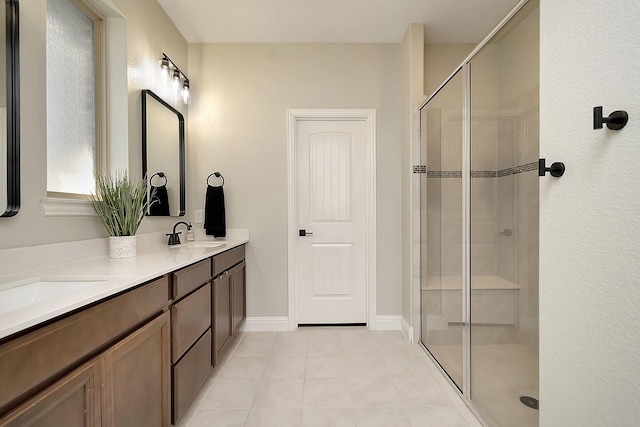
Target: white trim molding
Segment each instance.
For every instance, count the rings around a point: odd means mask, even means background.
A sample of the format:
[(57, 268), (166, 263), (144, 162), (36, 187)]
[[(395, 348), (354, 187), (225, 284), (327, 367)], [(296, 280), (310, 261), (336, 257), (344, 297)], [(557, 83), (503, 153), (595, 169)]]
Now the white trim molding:
[(411, 344), (415, 343), (414, 338), (414, 329), (403, 316), (401, 319), (401, 331), (402, 333), (405, 337)]
[(287, 155), (288, 163), (288, 298), (289, 314), (288, 318), (289, 330), (297, 329), (297, 276), (296, 272), (297, 258), (297, 225), (295, 185), (296, 181), (296, 122), (307, 120), (361, 120), (365, 122), (365, 190), (367, 273), (367, 323), (369, 328), (374, 329), (377, 323), (376, 314), (376, 180), (376, 109), (291, 109), (287, 111), (288, 138), (288, 151)]
[(287, 331), (289, 328), (289, 324), (288, 317), (284, 316), (274, 316), (272, 317), (247, 317), (241, 328), (241, 331), (246, 332), (274, 332)]
[(96, 213), (88, 200), (78, 199), (54, 198), (41, 198), (40, 202), (43, 207), (45, 216), (90, 216), (97, 217)]
[(401, 315), (376, 315), (375, 326), (370, 329), (378, 330), (401, 330)]

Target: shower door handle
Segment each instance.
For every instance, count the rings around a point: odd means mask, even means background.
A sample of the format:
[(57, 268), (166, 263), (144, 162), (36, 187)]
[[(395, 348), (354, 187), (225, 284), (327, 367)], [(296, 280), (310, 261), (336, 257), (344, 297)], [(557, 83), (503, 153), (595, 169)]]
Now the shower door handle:
[(546, 168), (546, 159), (542, 158), (539, 161), (539, 176), (542, 177), (548, 172), (554, 177), (562, 177), (565, 171), (565, 167), (564, 163), (560, 162), (554, 162), (550, 167)]

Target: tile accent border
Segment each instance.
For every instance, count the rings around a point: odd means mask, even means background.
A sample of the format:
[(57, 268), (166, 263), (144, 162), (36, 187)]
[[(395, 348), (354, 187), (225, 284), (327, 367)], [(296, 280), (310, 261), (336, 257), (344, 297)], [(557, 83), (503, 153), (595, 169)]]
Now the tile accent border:
[[(538, 170), (538, 162), (533, 162), (522, 165), (495, 171), (471, 171), (471, 178), (496, 178), (519, 174)], [(451, 178), (462, 179), (462, 171), (426, 171), (427, 178), (431, 178), (442, 179)], [(421, 172), (418, 173), (425, 173), (422, 168), (426, 169), (426, 166), (413, 166), (414, 173), (417, 173), (418, 167)]]
[(413, 165), (413, 173), (420, 173), (422, 174), (427, 172), (426, 167), (425, 165)]

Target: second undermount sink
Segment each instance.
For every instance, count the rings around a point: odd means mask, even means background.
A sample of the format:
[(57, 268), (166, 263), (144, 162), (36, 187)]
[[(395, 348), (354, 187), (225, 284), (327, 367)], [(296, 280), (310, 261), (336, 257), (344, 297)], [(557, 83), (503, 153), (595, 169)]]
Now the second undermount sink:
[(109, 278), (81, 278), (77, 279), (38, 279), (24, 283), (11, 284), (0, 288), (0, 314), (6, 313), (35, 304), (58, 298), (81, 290), (108, 280)]

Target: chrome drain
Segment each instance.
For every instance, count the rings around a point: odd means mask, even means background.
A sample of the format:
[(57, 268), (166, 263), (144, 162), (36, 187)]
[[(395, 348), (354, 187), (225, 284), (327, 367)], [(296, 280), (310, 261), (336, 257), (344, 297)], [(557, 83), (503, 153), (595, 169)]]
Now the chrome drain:
[(536, 399), (532, 397), (528, 396), (521, 396), (520, 399), (521, 403), (530, 408), (537, 410), (539, 410), (539, 401)]

